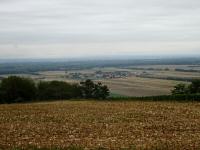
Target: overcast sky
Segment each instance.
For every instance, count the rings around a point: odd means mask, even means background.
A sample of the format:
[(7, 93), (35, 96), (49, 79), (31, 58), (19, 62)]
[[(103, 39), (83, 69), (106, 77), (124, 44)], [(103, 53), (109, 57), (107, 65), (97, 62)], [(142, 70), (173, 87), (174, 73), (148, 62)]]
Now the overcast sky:
[(58, 58), (99, 56), (134, 55), (171, 55), (180, 54), (200, 55), (200, 0), (0, 0), (0, 58)]

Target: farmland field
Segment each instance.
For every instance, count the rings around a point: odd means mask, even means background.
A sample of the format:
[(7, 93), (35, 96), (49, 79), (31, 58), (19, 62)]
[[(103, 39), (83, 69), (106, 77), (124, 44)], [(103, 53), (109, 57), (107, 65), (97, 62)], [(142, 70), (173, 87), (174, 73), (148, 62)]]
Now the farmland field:
[(168, 95), (171, 93), (171, 89), (173, 89), (173, 85), (174, 86), (179, 83), (185, 83), (183, 82), (168, 80), (156, 79), (152, 79), (137, 77), (129, 77), (127, 78), (112, 79), (106, 80), (102, 80), (102, 82), (108, 86), (112, 93), (121, 94), (119, 95), (126, 96), (149, 96), (164, 95)]
[[(64, 81), (70, 83), (78, 83), (88, 78), (94, 81), (100, 81), (106, 84), (109, 88), (112, 94), (116, 95), (125, 96), (146, 96), (165, 95), (169, 95), (174, 86), (180, 83), (184, 83), (189, 84), (186, 81), (193, 79), (197, 79), (200, 77), (200, 73), (198, 70), (200, 65), (192, 65), (194, 66), (186, 65), (137, 65), (139, 66), (115, 67), (96, 67), (88, 69), (79, 69), (75, 70), (71, 69), (62, 70), (44, 71), (20, 74), (8, 74), (0, 75), (0, 78), (6, 77), (11, 75), (15, 75), (32, 78), (35, 82), (42, 81), (53, 81), (51, 80)], [(180, 69), (178, 70), (175, 69)]]
[(38, 103), (22, 104), (0, 105), (0, 149), (10, 149), (14, 147), (25, 148), (29, 146), (43, 147), (50, 148), (55, 146), (63, 148), (72, 145), (77, 145), (87, 149), (102, 147), (109, 149), (116, 149), (133, 147), (137, 149), (143, 148), (148, 149), (200, 149), (200, 103), (194, 103), (186, 102), (182, 103), (174, 102), (143, 102), (135, 101), (131, 102), (85, 101), (61, 101), (57, 102), (50, 102)]

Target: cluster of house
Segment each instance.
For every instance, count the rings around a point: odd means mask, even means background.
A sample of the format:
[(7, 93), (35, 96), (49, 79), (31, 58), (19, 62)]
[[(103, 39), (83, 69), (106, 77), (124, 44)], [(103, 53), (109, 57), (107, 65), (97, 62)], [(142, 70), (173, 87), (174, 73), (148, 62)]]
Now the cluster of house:
[(133, 73), (126, 71), (117, 71), (109, 72), (97, 71), (93, 73), (78, 73), (80, 72), (76, 73), (78, 72), (74, 73), (70, 73), (66, 76), (68, 76), (68, 78), (75, 79), (89, 79), (87, 78), (92, 79), (107, 79), (120, 78), (129, 77), (133, 75)]

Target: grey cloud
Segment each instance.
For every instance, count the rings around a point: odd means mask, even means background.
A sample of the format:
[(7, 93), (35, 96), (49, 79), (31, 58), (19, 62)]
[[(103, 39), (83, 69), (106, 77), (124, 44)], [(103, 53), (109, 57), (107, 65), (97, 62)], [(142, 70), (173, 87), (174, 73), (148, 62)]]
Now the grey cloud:
[[(171, 1), (161, 0), (0, 0), (0, 48), (1, 54), (5, 53), (3, 47), (8, 44), (13, 45), (17, 44), (38, 45), (45, 44), (43, 45), (53, 44), (87, 44), (89, 50), (90, 48), (90, 44), (102, 43), (101, 44), (108, 43), (116, 45), (120, 42), (128, 42), (130, 51), (134, 53), (134, 49), (131, 51), (132, 43), (137, 42), (147, 43), (145, 42), (151, 42), (159, 44), (159, 42), (178, 42), (177, 52), (181, 50), (180, 42), (188, 42), (188, 43), (200, 41), (200, 0), (175, 0)], [(195, 51), (200, 48), (200, 44), (196, 44)], [(16, 49), (13, 48), (13, 52), (17, 55)], [(82, 49), (79, 49), (83, 51), (88, 52), (86, 48)], [(150, 45), (149, 49), (153, 49), (154, 46)], [(66, 49), (66, 53), (70, 53), (70, 51)], [(105, 44), (105, 49), (107, 49), (107, 45)], [(139, 50), (144, 48), (138, 47)]]

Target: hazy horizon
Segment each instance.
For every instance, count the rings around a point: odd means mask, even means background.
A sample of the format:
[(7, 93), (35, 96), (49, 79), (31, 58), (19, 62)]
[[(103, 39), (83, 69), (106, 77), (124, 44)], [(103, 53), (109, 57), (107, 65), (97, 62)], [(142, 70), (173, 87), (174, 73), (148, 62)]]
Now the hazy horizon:
[(200, 56), (200, 0), (176, 0), (172, 1), (160, 0), (97, 0), (21, 0), (0, 0), (0, 59), (46, 59), (61, 58), (72, 59), (109, 57), (114, 58), (127, 56), (131, 57), (148, 56), (158, 57), (165, 56), (178, 56), (182, 57), (189, 56)]
[(130, 56), (132, 55), (127, 56), (123, 55), (118, 55), (113, 56), (105, 56), (97, 57), (99, 56), (87, 57), (88, 56), (82, 57), (61, 57), (55, 58), (57, 57), (51, 58), (36, 58), (32, 57), (28, 58), (2, 58), (0, 59), (0, 63), (5, 62), (5, 63), (14, 62), (65, 62), (72, 61), (76, 62), (83, 61), (107, 61), (112, 60), (110, 61), (123, 60), (149, 60), (166, 60), (173, 59), (171, 60), (177, 59), (181, 60), (186, 59), (200, 59), (200, 55), (137, 55), (133, 56), (135, 55)]

